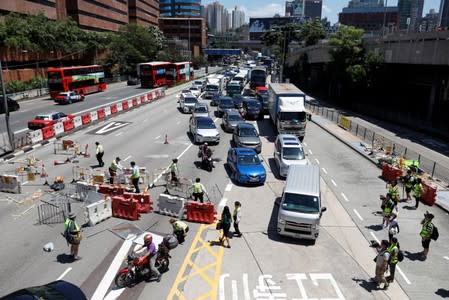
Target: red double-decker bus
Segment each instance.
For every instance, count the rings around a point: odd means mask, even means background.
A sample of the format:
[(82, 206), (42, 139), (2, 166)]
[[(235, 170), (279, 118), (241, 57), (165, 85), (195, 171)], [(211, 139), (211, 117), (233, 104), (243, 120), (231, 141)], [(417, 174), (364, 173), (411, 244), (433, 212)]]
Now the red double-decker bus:
[(191, 73), (191, 71), (192, 63), (188, 61), (184, 62), (170, 63), (167, 69), (167, 83), (170, 87), (178, 83), (182, 83), (193, 79), (193, 73)]
[(160, 62), (156, 61), (154, 62), (140, 63), (137, 67), (137, 72), (140, 78), (141, 82), (141, 88), (153, 88), (163, 86), (167, 84), (167, 80), (166, 75), (167, 69), (171, 62)]
[(59, 93), (63, 92), (74, 91), (78, 93), (87, 94), (106, 90), (107, 86), (105, 82), (105, 78), (103, 66), (99, 65), (92, 65), (88, 66), (79, 66), (55, 68), (51, 67), (47, 69), (48, 79), (48, 85), (51, 97), (55, 98)]

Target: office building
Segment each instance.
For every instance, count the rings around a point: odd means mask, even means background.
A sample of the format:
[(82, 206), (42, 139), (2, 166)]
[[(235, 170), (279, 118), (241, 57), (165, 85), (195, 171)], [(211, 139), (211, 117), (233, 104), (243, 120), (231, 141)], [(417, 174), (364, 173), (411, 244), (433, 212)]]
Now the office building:
[(441, 0), (440, 13), (440, 26), (444, 28), (448, 28), (449, 26), (449, 0)]
[(313, 20), (317, 18), (321, 20), (323, 0), (305, 0), (304, 5), (304, 14), (306, 19), (310, 19)]
[(362, 0), (354, 0), (339, 13), (339, 23), (346, 25), (364, 29), (365, 31), (372, 32), (380, 31), (387, 27), (389, 31), (396, 29), (399, 23), (399, 13), (397, 7), (387, 7), (383, 6), (383, 2), (372, 1), (362, 2)]
[(201, 17), (201, 0), (159, 0), (160, 12), (160, 17)]
[(38, 12), (42, 12), (47, 18), (55, 20), (57, 19), (61, 19), (66, 17), (66, 1), (64, 0), (31, 1), (21, 0), (7, 0), (3, 1), (0, 1), (0, 14), (4, 15), (13, 12), (21, 14), (29, 14)]
[(143, 26), (158, 25), (159, 11), (159, 1), (155, 0), (128, 0), (129, 18), (129, 23), (136, 23)]
[(348, 4), (348, 8), (376, 8), (383, 7), (384, 5), (384, 1), (382, 0), (350, 0)]
[(286, 1), (285, 16), (288, 17), (294, 16), (296, 17), (300, 17), (304, 16), (304, 4), (305, 0), (295, 0), (291, 1)]
[(398, 0), (398, 6), (400, 19), (399, 28), (402, 29), (407, 29), (412, 31), (416, 31), (418, 29), (420, 21), (422, 17), (424, 2), (424, 0)]

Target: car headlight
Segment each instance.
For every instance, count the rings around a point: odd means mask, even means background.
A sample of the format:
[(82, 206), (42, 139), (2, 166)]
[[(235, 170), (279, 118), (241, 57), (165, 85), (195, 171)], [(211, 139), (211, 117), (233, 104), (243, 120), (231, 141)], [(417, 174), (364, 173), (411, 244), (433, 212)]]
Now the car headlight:
[(312, 230), (316, 230), (317, 229), (317, 225), (316, 224), (312, 224), (311, 227)]
[(280, 224), (285, 225), (286, 221), (284, 219), (280, 218), (278, 218), (278, 224)]
[(197, 136), (202, 138), (204, 136), (198, 133), (196, 134)]

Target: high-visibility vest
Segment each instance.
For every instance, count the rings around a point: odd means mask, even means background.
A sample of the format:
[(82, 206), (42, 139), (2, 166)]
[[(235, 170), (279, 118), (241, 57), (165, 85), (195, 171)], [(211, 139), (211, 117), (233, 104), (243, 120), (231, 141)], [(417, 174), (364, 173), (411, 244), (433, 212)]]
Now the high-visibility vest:
[(390, 199), (384, 202), (384, 204), (385, 206), (383, 210), (385, 216), (390, 216), (391, 213), (394, 206), (394, 202)]
[(108, 167), (112, 170), (110, 171), (116, 172), (117, 170), (117, 164), (115, 158), (111, 163), (110, 167)]
[(170, 167), (171, 168), (171, 172), (172, 172), (176, 173), (178, 170), (177, 164), (176, 163), (172, 163)]
[(390, 263), (395, 264), (398, 262), (398, 254), (399, 250), (397, 246), (398, 245), (393, 243), (387, 248), (387, 252), (389, 252), (391, 257)]
[(66, 232), (70, 234), (72, 232), (76, 232), (78, 234), (80, 233), (80, 229), (78, 225), (74, 221), (69, 218), (67, 218), (64, 225), (65, 225), (65, 232)]
[(202, 184), (198, 182), (197, 182), (193, 184), (193, 193), (197, 194), (202, 193)]
[(422, 185), (420, 183), (416, 183), (413, 188), (413, 196), (416, 197), (421, 197), (423, 189), (422, 190)]
[(104, 149), (102, 145), (100, 143), (97, 147), (97, 154), (103, 153), (104, 151)]
[(173, 227), (174, 231), (185, 231), (187, 229), (188, 225), (184, 222), (180, 221), (177, 221), (173, 223)]
[(140, 171), (138, 166), (134, 166), (133, 168), (133, 172), (131, 178), (136, 179), (136, 178), (140, 178)]
[(422, 229), (420, 233), (420, 236), (424, 238), (430, 238), (432, 234), (433, 229), (433, 225), (431, 221), (424, 222)]
[(240, 211), (241, 207), (239, 206), (237, 206), (234, 208), (233, 215), (234, 222), (239, 223), (240, 219)]
[(411, 189), (413, 187), (414, 177), (410, 175), (406, 175), (405, 180), (405, 186), (406, 188), (410, 188)]
[(397, 185), (393, 186), (390, 186), (388, 193), (389, 194), (391, 199), (395, 201), (398, 200), (399, 196), (398, 189)]

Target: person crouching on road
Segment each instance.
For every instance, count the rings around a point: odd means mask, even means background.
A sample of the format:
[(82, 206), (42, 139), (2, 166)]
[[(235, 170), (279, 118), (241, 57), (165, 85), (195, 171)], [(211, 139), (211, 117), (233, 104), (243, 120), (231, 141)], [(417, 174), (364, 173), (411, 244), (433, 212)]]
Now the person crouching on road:
[(135, 193), (140, 193), (139, 184), (140, 176), (140, 172), (139, 168), (133, 160), (130, 164), (132, 171), (131, 180), (133, 185), (135, 189)]
[(112, 161), (110, 167), (109, 165), (109, 169), (110, 179), (109, 180), (110, 184), (113, 184), (115, 179), (117, 176), (117, 170), (121, 170), (122, 168), (120, 161), (121, 161), (119, 157), (117, 157), (113, 160)]
[(172, 218), (169, 221), (173, 228), (173, 233), (176, 237), (179, 243), (182, 244), (185, 240), (185, 238), (189, 229), (188, 225), (184, 222), (180, 220), (176, 220)]
[(74, 260), (80, 260), (81, 258), (82, 257), (78, 256), (79, 245), (82, 238), (81, 235), (81, 231), (79, 225), (76, 223), (75, 218), (76, 220), (76, 215), (72, 212), (70, 212), (68, 217), (65, 221), (64, 236), (65, 237), (68, 244), (70, 244), (70, 254)]

